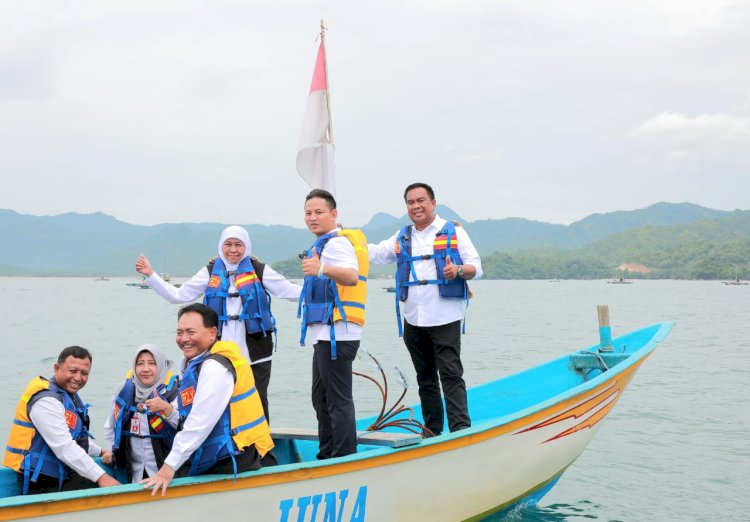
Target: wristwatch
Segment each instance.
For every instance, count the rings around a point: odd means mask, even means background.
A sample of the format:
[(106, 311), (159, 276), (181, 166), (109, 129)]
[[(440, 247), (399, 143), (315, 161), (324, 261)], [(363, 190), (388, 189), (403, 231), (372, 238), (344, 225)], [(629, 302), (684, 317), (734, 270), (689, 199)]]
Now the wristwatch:
[(457, 277), (463, 278), (464, 274), (464, 270), (462, 265), (459, 265), (457, 273)]

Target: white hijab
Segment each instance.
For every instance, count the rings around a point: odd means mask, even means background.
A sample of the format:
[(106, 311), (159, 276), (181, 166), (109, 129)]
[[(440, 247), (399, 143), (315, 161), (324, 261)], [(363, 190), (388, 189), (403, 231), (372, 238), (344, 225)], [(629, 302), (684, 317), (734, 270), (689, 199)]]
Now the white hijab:
[[(153, 344), (144, 344), (137, 348), (133, 357), (133, 369), (132, 380), (135, 386), (135, 401), (139, 403), (145, 401), (154, 389), (165, 380), (168, 371), (172, 365), (172, 361), (166, 358), (165, 354), (161, 348)], [(136, 374), (136, 364), (138, 357), (142, 352), (148, 352), (153, 356), (157, 366), (157, 375), (153, 384), (149, 386), (142, 383), (138, 378)]]
[(251, 244), (248, 232), (242, 226), (233, 225), (224, 229), (220, 237), (218, 245), (218, 254), (229, 271), (235, 270), (238, 268), (238, 264), (230, 263), (225, 257), (223, 253), (223, 245), (226, 240), (231, 238), (240, 240), (245, 246), (245, 257), (251, 256)]

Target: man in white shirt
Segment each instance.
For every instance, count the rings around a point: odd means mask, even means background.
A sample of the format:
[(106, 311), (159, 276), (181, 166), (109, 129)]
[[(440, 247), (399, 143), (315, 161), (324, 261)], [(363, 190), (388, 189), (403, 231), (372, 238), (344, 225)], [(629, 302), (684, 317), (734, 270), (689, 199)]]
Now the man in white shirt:
[(305, 204), (305, 221), (308, 228), (317, 238), (307, 257), (302, 263), (305, 280), (301, 299), (304, 303), (303, 331), (302, 342), (307, 334), (314, 340), (312, 387), (312, 401), (318, 418), (319, 446), (318, 459), (324, 459), (345, 456), (356, 452), (357, 442), (355, 412), (352, 390), (352, 363), (359, 347), (365, 315), (366, 281), (369, 265), (364, 234), (357, 230), (343, 230), (336, 228), (337, 212), (335, 199), (328, 191), (315, 189), (308, 194)]
[[(442, 434), (444, 424), (444, 411), (440, 388), (441, 382), (450, 432), (471, 427), (460, 353), (461, 325), (468, 300), (467, 280), (482, 277), (481, 259), (465, 230), (439, 217), (435, 212), (436, 202), (433, 189), (425, 183), (415, 183), (408, 186), (404, 193), (408, 214), (413, 223), (377, 245), (368, 245), (370, 261), (375, 264), (386, 264), (396, 262), (397, 307), (403, 303), (403, 337), (416, 371), (423, 416), (428, 436)], [(401, 333), (401, 317), (399, 316), (399, 333)]]
[[(183, 423), (173, 442), (172, 448), (163, 465), (155, 475), (141, 482), (146, 489), (153, 488), (152, 495), (161, 488), (163, 496), (178, 470), (178, 476), (206, 474), (219, 474), (248, 471), (276, 463), (271, 451), (273, 443), (249, 362), (242, 354), (237, 344), (231, 341), (217, 341), (218, 329), (218, 316), (210, 307), (195, 302), (179, 310), (176, 341), (184, 356), (179, 366), (181, 376), (177, 403)], [(229, 408), (231, 399), (234, 407)]]
[(87, 349), (77, 346), (69, 346), (61, 352), (54, 366), (54, 377), (49, 380), (39, 376), (30, 382), (19, 401), (7, 445), (3, 463), (17, 472), (20, 494), (31, 494), (120, 485), (118, 481), (107, 474), (92, 458), (104, 455), (104, 451), (91, 440), (88, 430), (89, 420), (86, 407), (77, 393), (87, 384), (93, 358)]

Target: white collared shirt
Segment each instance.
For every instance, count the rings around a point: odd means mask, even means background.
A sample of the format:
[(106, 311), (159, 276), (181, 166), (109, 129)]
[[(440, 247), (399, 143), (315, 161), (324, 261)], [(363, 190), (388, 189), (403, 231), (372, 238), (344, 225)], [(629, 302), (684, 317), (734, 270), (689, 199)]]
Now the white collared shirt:
[[(190, 279), (184, 283), (178, 288), (166, 282), (154, 271), (147, 281), (152, 290), (169, 302), (175, 304), (195, 301), (205, 293), (210, 277), (207, 267), (203, 267)], [(292, 301), (298, 301), (302, 287), (289, 281), (266, 264), (263, 273), (262, 283), (272, 296)], [(234, 342), (239, 345), (242, 354), (252, 365), (273, 359), (269, 357), (254, 361), (250, 360), (248, 348), (246, 342), (245, 321), (232, 320), (225, 322), (222, 328), (222, 340)], [(240, 297), (228, 297), (226, 301), (227, 315), (239, 315), (242, 310), (242, 302)], [(230, 278), (229, 292), (237, 292), (234, 282), (234, 278)]]
[[(353, 269), (358, 272), (359, 268), (358, 262), (354, 248), (351, 242), (345, 237), (333, 237), (326, 244), (320, 256), (320, 261), (327, 265)], [(350, 321), (346, 323), (340, 320), (334, 323), (334, 331), (336, 340), (360, 340), (362, 335), (362, 326)], [(330, 341), (330, 325), (326, 324), (312, 324), (308, 326), (307, 337), (315, 342), (320, 341)]]
[[(406, 302), (401, 303), (401, 310), (406, 321), (415, 326), (438, 326), (462, 320), (465, 313), (465, 301), (461, 299), (440, 297), (438, 284), (409, 286)], [(419, 232), (412, 224), (410, 232), (411, 236), (412, 256), (427, 255), (433, 254), (435, 237), (447, 221), (436, 215), (432, 223)], [(456, 230), (458, 250), (464, 265), (472, 265), (477, 271), (473, 279), (479, 279), (483, 274), (480, 257), (464, 228), (457, 225)], [(368, 244), (370, 262), (374, 264), (387, 264), (396, 262), (396, 251), (395, 246), (399, 231), (391, 237), (377, 244)], [(432, 280), (437, 279), (435, 259), (413, 261), (417, 280)]]
[[(164, 463), (176, 470), (185, 463), (207, 438), (211, 431), (218, 422), (228, 405), (234, 389), (234, 380), (231, 372), (215, 359), (208, 359), (203, 362), (196, 388), (191, 410), (182, 427), (175, 437), (171, 450)], [(180, 377), (182, 377), (188, 361), (184, 357), (179, 364)]]
[(96, 464), (92, 457), (99, 457), (102, 449), (89, 438), (89, 445), (88, 454), (72, 438), (65, 419), (65, 409), (62, 403), (54, 397), (42, 397), (33, 404), (29, 412), (29, 417), (35, 428), (53, 452), (55, 456), (81, 476), (96, 482), (106, 471)]

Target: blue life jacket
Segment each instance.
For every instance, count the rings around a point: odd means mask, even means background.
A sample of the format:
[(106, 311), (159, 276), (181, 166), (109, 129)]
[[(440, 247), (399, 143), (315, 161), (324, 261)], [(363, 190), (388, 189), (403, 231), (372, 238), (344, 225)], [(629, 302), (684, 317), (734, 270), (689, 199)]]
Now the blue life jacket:
[[(127, 379), (115, 400), (115, 418), (113, 451), (114, 457), (114, 468), (119, 469), (126, 469), (130, 474), (129, 459), (129, 437), (150, 438), (157, 464), (157, 469), (161, 467), (172, 446), (176, 431), (160, 412), (152, 412), (145, 409), (140, 410), (147, 415), (149, 430), (148, 435), (135, 434), (130, 431), (131, 419), (140, 406), (134, 403), (135, 385), (131, 379)], [(152, 398), (157, 395), (170, 404), (178, 394), (178, 385), (179, 381), (176, 375), (172, 375), (165, 383), (160, 383), (148, 398)]]
[[(242, 259), (236, 271), (228, 271), (220, 257), (210, 263), (207, 267), (211, 276), (205, 292), (203, 303), (213, 309), (219, 316), (218, 334), (220, 339), (224, 322), (231, 320), (244, 320), (247, 335), (261, 332), (265, 335), (276, 331), (275, 320), (271, 312), (270, 296), (262, 284), (261, 279), (264, 265), (254, 258), (246, 257)], [(226, 308), (226, 297), (240, 297), (243, 305), (240, 315), (228, 316)], [(234, 282), (237, 292), (229, 293), (230, 277), (234, 277)]]
[[(458, 243), (455, 224), (448, 220), (443, 227), (436, 235), (433, 245), (433, 254), (412, 256), (411, 225), (404, 226), (397, 235), (395, 248), (397, 265), (395, 279), (397, 320), (399, 328), (399, 336), (402, 336), (402, 328), (399, 302), (407, 299), (409, 287), (430, 284), (438, 285), (439, 297), (464, 299), (468, 305), (469, 294), (467, 281), (462, 278), (447, 279), (443, 277), (443, 271), (446, 265), (446, 258), (450, 258), (452, 263), (458, 265), (463, 264), (458, 248)], [(434, 258), (437, 278), (430, 280), (418, 280), (413, 261), (422, 261)]]
[(330, 324), (331, 354), (332, 359), (336, 359), (336, 344), (334, 323), (342, 319), (345, 323), (350, 322), (364, 326), (365, 317), (367, 278), (369, 267), (369, 260), (366, 249), (366, 238), (360, 230), (347, 229), (334, 231), (319, 237), (307, 253), (308, 257), (312, 257), (312, 249), (320, 256), (329, 240), (336, 237), (346, 237), (354, 246), (357, 259), (359, 272), (357, 285), (352, 287), (341, 287), (328, 277), (306, 276), (304, 280), (303, 287), (298, 304), (298, 310), (297, 317), (302, 317), (302, 323), (300, 344), (304, 345), (308, 324)]
[[(58, 386), (53, 377), (49, 382), (49, 389), (37, 393), (29, 400), (27, 410), (30, 411), (34, 403), (44, 397), (53, 397), (61, 402), (65, 410), (65, 418), (71, 437), (84, 451), (88, 452), (90, 434), (88, 430), (90, 422), (88, 411), (89, 404), (84, 404), (78, 394), (70, 394)], [(36, 482), (40, 474), (52, 477), (57, 477), (59, 481), (59, 490), (61, 490), (64, 482), (70, 477), (70, 468), (59, 459), (55, 455), (43, 438), (37, 431), (32, 441), (31, 446), (24, 457), (23, 470), (24, 478), (23, 495), (28, 494), (30, 481)]]
[[(246, 408), (236, 413), (238, 418), (232, 419), (230, 412), (233, 404), (239, 403), (258, 391), (252, 384), (252, 373), (248, 366), (244, 385), (251, 388), (238, 392), (237, 388), (240, 381), (232, 360), (226, 355), (212, 354), (210, 349), (190, 360), (182, 375), (179, 385), (178, 405), (181, 419), (180, 429), (192, 410), (193, 401), (198, 385), (198, 380), (202, 365), (209, 357), (220, 363), (232, 373), (235, 383), (234, 394), (218, 421), (199, 448), (192, 455), (189, 476), (199, 475), (209, 469), (217, 462), (228, 457), (232, 459), (236, 474), (237, 466), (235, 456), (241, 453), (246, 448), (238, 448), (234, 438), (241, 439), (241, 433), (252, 429), (261, 424), (268, 430), (260, 401), (255, 401), (254, 408)], [(235, 345), (236, 358), (242, 358), (238, 349)], [(220, 341), (213, 346), (219, 346), (224, 342)], [(248, 364), (243, 357), (242, 362)], [(258, 417), (253, 420), (248, 417)]]

